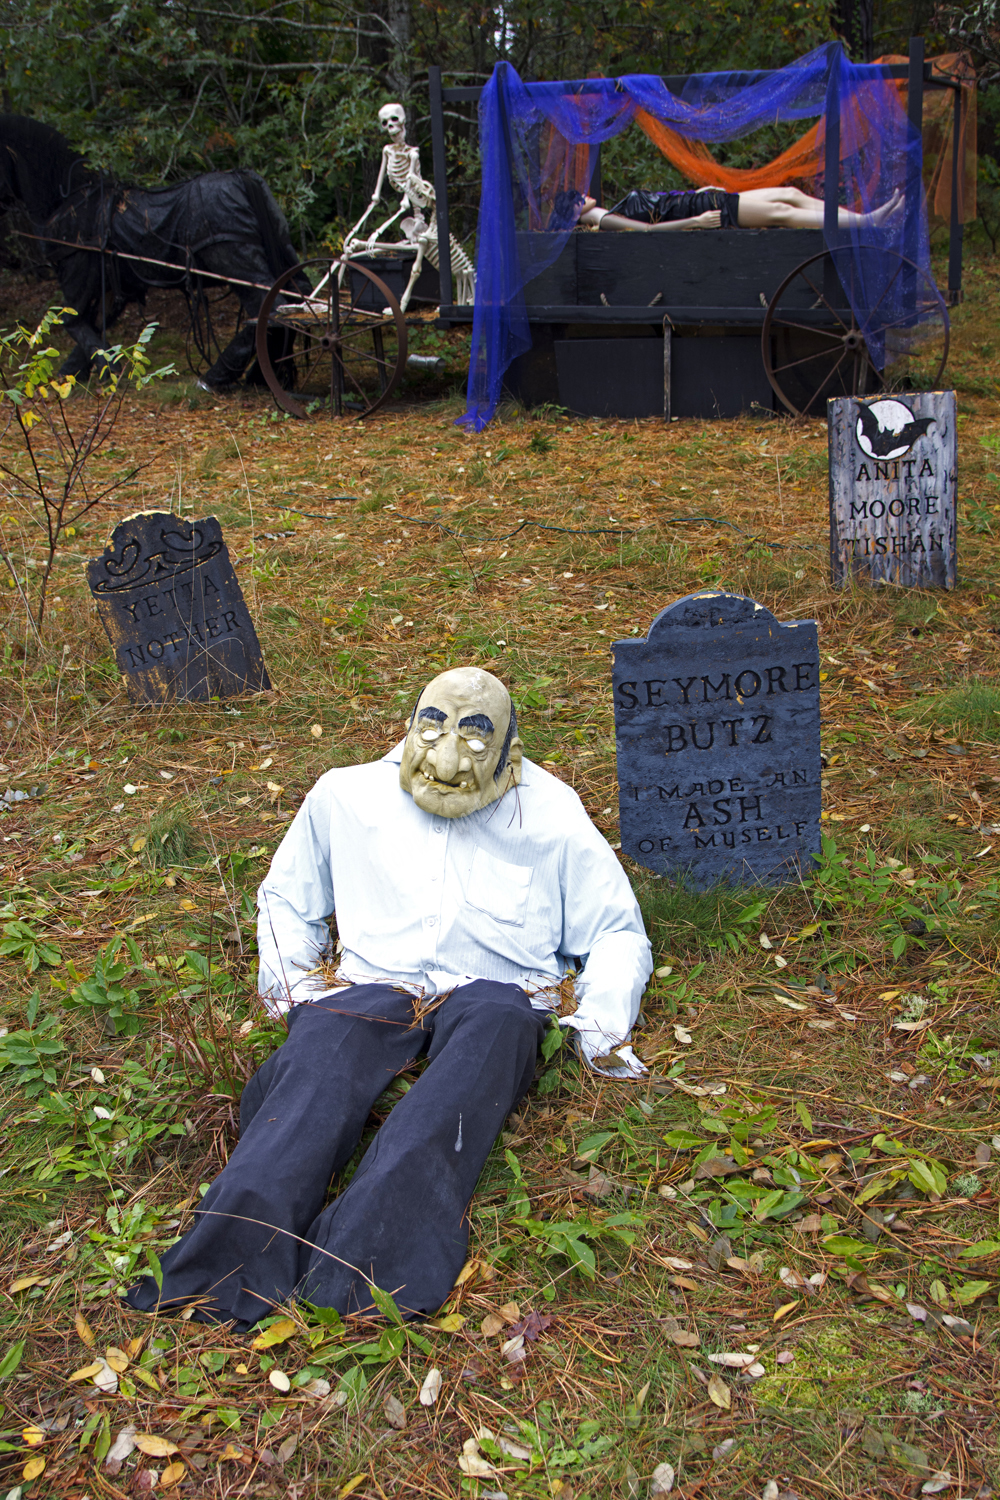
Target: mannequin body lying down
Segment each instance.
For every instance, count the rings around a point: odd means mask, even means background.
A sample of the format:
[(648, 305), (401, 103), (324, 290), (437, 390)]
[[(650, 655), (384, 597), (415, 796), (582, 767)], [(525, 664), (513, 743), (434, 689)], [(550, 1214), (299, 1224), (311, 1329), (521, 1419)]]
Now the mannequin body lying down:
[[(577, 224), (601, 229), (655, 232), (715, 229), (720, 227), (822, 229), (824, 222), (824, 202), (793, 187), (764, 188), (733, 194), (721, 188), (659, 192), (635, 189), (610, 211), (599, 207), (594, 199), (586, 196)], [(864, 226), (877, 227), (900, 208), (903, 194), (896, 192), (886, 203), (866, 215), (839, 208), (839, 227)]]

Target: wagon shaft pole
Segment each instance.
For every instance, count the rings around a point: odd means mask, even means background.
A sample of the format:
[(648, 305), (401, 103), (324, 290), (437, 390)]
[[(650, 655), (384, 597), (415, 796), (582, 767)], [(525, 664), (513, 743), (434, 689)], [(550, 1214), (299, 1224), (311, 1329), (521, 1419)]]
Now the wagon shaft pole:
[(257, 283), (200, 268), (179, 266), (175, 263), (87, 244), (77, 241), (72, 242), (18, 230), (21, 237), (47, 244), (95, 253), (140, 264), (164, 268), (190, 276), (206, 277), (233, 286), (241, 286), (265, 292), (270, 291), (272, 283)]

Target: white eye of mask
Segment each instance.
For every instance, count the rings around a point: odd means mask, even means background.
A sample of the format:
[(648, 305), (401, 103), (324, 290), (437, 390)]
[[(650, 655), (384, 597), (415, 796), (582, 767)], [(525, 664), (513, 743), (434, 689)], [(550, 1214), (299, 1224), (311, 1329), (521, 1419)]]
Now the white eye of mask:
[(440, 736), (442, 731), (434, 729), (425, 729), (422, 733), (421, 738), (427, 742), (435, 742)]
[(476, 752), (482, 751), (485, 747), (484, 742), (475, 738), (466, 740), (467, 747)]

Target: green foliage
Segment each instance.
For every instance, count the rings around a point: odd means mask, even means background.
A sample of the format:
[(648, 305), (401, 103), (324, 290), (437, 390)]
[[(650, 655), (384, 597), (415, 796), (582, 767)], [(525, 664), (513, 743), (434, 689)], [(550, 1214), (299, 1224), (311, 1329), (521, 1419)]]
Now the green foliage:
[[(942, 922), (959, 914), (960, 882), (937, 879), (932, 874), (915, 876), (902, 883), (899, 874), (899, 861), (882, 864), (875, 850), (870, 848), (852, 862), (847, 853), (840, 850), (835, 840), (823, 835), (821, 858), (804, 883), (819, 915), (819, 927), (829, 942), (836, 936), (838, 915), (857, 917), (862, 913), (870, 914), (873, 929), (889, 940), (892, 957), (898, 960), (913, 943), (922, 946), (922, 938), (900, 931), (900, 924), (907, 921), (926, 922), (928, 916)], [(852, 952), (840, 955), (853, 963), (859, 955)]]
[(63, 963), (60, 949), (53, 944), (44, 940), (30, 924), (17, 918), (4, 924), (3, 931), (4, 935), (0, 943), (0, 958), (18, 957), (23, 959), (26, 970), (34, 974), (42, 964), (55, 968)]
[(514, 1222), (537, 1243), (545, 1260), (557, 1255), (566, 1258), (571, 1268), (593, 1280), (596, 1275), (596, 1255), (590, 1244), (606, 1239), (616, 1240), (626, 1245), (634, 1244), (637, 1230), (646, 1223), (641, 1215), (626, 1211), (596, 1221), (586, 1214), (580, 1214), (567, 1221), (552, 1222), (528, 1218), (518, 1218)]
[(932, 698), (923, 700), (909, 714), (920, 722), (936, 726), (942, 730), (957, 732), (961, 737), (993, 744), (1000, 742), (1000, 687), (988, 682), (969, 682), (950, 689)]
[[(115, 1034), (135, 1035), (141, 1028), (140, 1006), (150, 992), (160, 987), (159, 979), (147, 971), (135, 940), (129, 935), (118, 935), (97, 956), (92, 974), (83, 979), (74, 968), (70, 977), (81, 979), (69, 993), (66, 1003), (71, 1007), (79, 1008), (90, 1007), (104, 1016)], [(137, 973), (143, 976), (138, 984), (127, 986), (122, 981)]]
[(28, 1027), (10, 1033), (0, 1038), (0, 1073), (11, 1067), (20, 1070), (17, 1082), (28, 1098), (32, 1098), (57, 1083), (57, 1072), (53, 1061), (67, 1050), (59, 1033), (60, 1028), (56, 1017), (46, 1015), (36, 1028), (35, 1024), (39, 1003), (39, 991), (35, 989), (28, 1006)]

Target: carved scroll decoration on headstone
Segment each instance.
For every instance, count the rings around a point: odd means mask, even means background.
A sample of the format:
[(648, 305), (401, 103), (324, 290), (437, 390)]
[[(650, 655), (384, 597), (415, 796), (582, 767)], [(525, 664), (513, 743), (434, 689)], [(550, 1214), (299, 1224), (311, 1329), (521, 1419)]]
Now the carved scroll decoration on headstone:
[(87, 580), (131, 697), (139, 701), (162, 702), (176, 699), (202, 701), (271, 689), (260, 646), (216, 518), (189, 522), (169, 513), (151, 512), (134, 515), (117, 525), (103, 556), (87, 563)]
[(901, 586), (954, 588), (956, 581), (956, 512), (957, 472), (956, 401), (953, 390), (864, 399), (841, 397), (828, 402), (829, 467), (832, 582), (840, 586), (852, 577), (863, 583), (893, 583)]
[(782, 623), (753, 599), (718, 591), (706, 591), (680, 599), (655, 617), (646, 639), (615, 641), (613, 675), (622, 849), (637, 862), (658, 873), (683, 874), (699, 889), (718, 881), (771, 883), (794, 879), (820, 847), (820, 724), (818, 633), (815, 621)]

